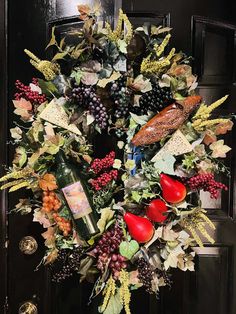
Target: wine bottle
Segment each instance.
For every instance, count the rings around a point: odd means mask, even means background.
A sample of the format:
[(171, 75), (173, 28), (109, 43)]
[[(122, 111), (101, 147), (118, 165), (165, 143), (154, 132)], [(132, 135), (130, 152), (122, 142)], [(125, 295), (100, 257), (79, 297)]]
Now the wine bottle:
[(93, 206), (91, 198), (89, 194), (88, 189), (84, 180), (80, 174), (78, 170), (66, 157), (63, 151), (59, 151), (56, 155), (55, 161), (57, 165), (56, 174), (57, 182), (59, 187), (63, 194), (69, 209), (70, 209), (72, 215), (76, 230), (79, 236), (85, 240), (87, 240), (99, 232), (97, 225), (97, 219), (95, 211), (93, 210)]

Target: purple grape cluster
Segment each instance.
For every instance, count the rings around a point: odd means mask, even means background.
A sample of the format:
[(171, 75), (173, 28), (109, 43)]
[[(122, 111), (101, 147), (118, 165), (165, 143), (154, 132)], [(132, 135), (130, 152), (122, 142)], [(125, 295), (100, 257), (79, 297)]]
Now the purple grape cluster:
[(92, 253), (96, 256), (97, 260), (97, 267), (101, 272), (105, 272), (106, 265), (111, 270), (114, 278), (118, 279), (120, 270), (126, 268), (127, 266), (126, 260), (123, 256), (119, 254), (119, 246), (124, 237), (122, 230), (117, 223), (112, 229), (105, 232), (94, 249)]
[(110, 94), (111, 92), (111, 97), (113, 98), (115, 106), (115, 110), (114, 115), (116, 119), (122, 118), (127, 116), (129, 112), (129, 108), (131, 92), (130, 91), (127, 87), (126, 85), (127, 81), (127, 77), (124, 75), (125, 76), (121, 76), (118, 80), (112, 82), (111, 85), (111, 89)]
[(101, 101), (101, 98), (97, 95), (94, 87), (93, 86), (89, 86), (81, 85), (79, 86), (75, 84), (74, 88), (72, 90), (72, 99), (80, 106), (85, 108), (89, 110), (90, 114), (94, 116), (96, 122), (100, 129), (104, 129), (107, 127), (108, 123), (108, 116), (106, 108)]

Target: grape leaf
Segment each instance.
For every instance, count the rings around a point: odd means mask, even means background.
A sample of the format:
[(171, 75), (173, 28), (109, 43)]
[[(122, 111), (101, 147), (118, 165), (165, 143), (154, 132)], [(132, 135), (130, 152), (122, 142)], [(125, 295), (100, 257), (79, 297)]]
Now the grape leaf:
[(120, 245), (119, 250), (120, 254), (130, 260), (139, 249), (139, 245), (137, 241), (133, 240), (129, 241), (131, 242), (125, 241), (121, 242)]

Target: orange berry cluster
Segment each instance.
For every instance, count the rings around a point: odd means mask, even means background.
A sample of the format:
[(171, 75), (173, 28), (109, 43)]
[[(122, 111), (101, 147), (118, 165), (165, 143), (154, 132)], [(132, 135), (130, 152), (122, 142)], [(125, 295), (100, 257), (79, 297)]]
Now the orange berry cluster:
[(71, 232), (72, 228), (71, 229), (71, 224), (68, 220), (63, 217), (62, 217), (57, 213), (53, 213), (52, 215), (57, 224), (59, 228), (63, 233), (64, 236), (66, 237)]
[(61, 206), (61, 203), (55, 192), (51, 191), (44, 191), (43, 194), (43, 205), (42, 210), (47, 213), (50, 213), (52, 211), (58, 211)]
[(68, 235), (71, 231), (72, 230), (70, 221), (60, 216), (57, 212), (60, 208), (62, 204), (61, 203), (55, 192), (46, 190), (48, 191), (43, 191), (43, 204), (42, 211), (49, 213), (53, 212), (52, 215), (55, 221), (58, 226), (58, 228), (62, 231), (64, 236), (68, 236)]

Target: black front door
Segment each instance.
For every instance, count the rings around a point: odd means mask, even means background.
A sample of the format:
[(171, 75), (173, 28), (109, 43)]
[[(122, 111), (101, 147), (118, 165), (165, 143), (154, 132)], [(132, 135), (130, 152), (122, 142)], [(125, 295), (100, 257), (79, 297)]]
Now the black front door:
[[(234, 1), (221, 1), (201, 0), (196, 2), (184, 0), (174, 2), (170, 0), (162, 1), (140, 0), (112, 1), (103, 0), (102, 4), (106, 11), (105, 17), (111, 22), (120, 6), (127, 12), (135, 25), (141, 25), (145, 22), (173, 27), (172, 45), (194, 57), (194, 69), (199, 77), (199, 90), (208, 104), (228, 93), (231, 95), (228, 102), (223, 109), (223, 113), (235, 113), (236, 93), (235, 83), (236, 49), (236, 21)], [(203, 195), (204, 205), (217, 227), (214, 237), (216, 242), (213, 246), (206, 243), (203, 249), (196, 248), (197, 260), (196, 272), (191, 274), (178, 271), (173, 274), (173, 285), (171, 290), (163, 289), (158, 300), (140, 291), (133, 294), (132, 313), (167, 314), (236, 314), (235, 285), (236, 258), (235, 197), (234, 187), (235, 177), (235, 158), (236, 148), (233, 142), (235, 130), (227, 138), (229, 144), (233, 149), (227, 161), (231, 171), (231, 180), (227, 183), (230, 188), (227, 196), (218, 203), (213, 203)], [(44, 266), (35, 271), (44, 253), (44, 246), (41, 234), (44, 230), (32, 221), (32, 217), (12, 214), (6, 214), (14, 207), (19, 195), (8, 195), (1, 191), (1, 226), (0, 230), (1, 258), (1, 313), (18, 313), (20, 308), (23, 313), (53, 314), (97, 313), (97, 304), (86, 306), (92, 285), (88, 284), (79, 285), (77, 277), (59, 285), (51, 284), (50, 275)], [(23, 52), (24, 48), (28, 48), (43, 58), (48, 34), (52, 26), (56, 25), (59, 33), (67, 30), (71, 27), (77, 27), (76, 10), (77, 1), (60, 0), (8, 1), (8, 14), (4, 14), (7, 4), (1, 0), (0, 39), (0, 59), (3, 78), (1, 86), (1, 163), (6, 165), (12, 158), (12, 152), (7, 143), (7, 130), (13, 126), (12, 109), (10, 102), (13, 96), (15, 79), (19, 79), (24, 82), (28, 82), (34, 74), (33, 70)], [(36, 240), (38, 248), (33, 255), (24, 254), (19, 247), (22, 240), (27, 240), (27, 235)], [(2, 60), (5, 55), (6, 40), (8, 44), (8, 65), (6, 69)], [(4, 34), (4, 18), (8, 20), (8, 41)], [(31, 310), (36, 312), (25, 312)]]

